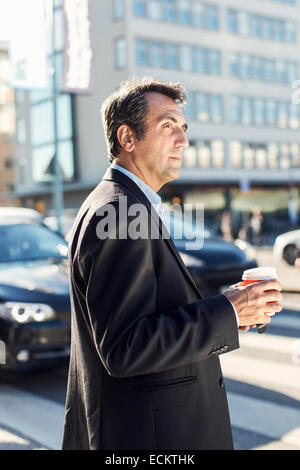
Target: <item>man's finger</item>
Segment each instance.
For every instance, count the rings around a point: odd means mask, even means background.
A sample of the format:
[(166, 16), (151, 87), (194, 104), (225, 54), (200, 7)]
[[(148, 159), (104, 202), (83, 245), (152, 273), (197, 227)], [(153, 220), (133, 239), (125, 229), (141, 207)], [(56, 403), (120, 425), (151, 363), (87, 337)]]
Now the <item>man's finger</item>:
[(274, 279), (275, 280), (270, 280), (258, 281), (258, 282), (254, 284), (257, 285), (262, 288), (263, 291), (268, 290), (275, 290), (280, 291), (282, 290), (282, 286), (280, 282), (278, 280)]

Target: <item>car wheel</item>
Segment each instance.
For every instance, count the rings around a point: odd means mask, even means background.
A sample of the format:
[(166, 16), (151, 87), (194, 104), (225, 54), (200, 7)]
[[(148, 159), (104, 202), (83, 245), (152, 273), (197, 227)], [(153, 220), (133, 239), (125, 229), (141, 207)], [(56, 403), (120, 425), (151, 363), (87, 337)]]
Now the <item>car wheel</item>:
[(286, 246), (283, 253), (283, 257), (284, 259), (288, 264), (293, 266), (297, 257), (299, 257), (299, 253), (297, 248), (296, 246), (291, 244)]

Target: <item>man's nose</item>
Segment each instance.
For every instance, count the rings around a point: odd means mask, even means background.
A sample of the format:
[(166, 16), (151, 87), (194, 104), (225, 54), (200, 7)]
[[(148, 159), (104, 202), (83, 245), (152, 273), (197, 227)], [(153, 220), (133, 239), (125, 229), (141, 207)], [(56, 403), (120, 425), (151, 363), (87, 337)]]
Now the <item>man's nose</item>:
[(180, 147), (184, 148), (189, 146), (189, 142), (185, 131), (184, 130), (180, 130), (178, 134), (175, 143), (175, 147), (178, 148), (176, 147), (180, 148)]

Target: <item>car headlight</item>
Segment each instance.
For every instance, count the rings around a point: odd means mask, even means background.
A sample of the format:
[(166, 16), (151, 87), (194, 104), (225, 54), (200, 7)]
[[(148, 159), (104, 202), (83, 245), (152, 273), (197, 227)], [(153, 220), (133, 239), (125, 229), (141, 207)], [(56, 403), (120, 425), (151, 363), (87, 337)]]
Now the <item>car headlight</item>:
[(238, 239), (234, 241), (234, 244), (243, 251), (247, 260), (247, 261), (251, 261), (255, 259), (256, 259), (256, 251), (253, 246), (242, 240)]
[(205, 262), (202, 260), (194, 256), (187, 254), (188, 253), (179, 252), (182, 259), (184, 263), (187, 267), (201, 267), (205, 266)]
[(4, 303), (0, 303), (0, 318), (6, 318), (4, 319), (14, 320), (18, 323), (40, 322), (50, 320), (56, 318), (56, 314), (53, 308), (46, 304), (29, 303), (19, 302), (6, 302)]

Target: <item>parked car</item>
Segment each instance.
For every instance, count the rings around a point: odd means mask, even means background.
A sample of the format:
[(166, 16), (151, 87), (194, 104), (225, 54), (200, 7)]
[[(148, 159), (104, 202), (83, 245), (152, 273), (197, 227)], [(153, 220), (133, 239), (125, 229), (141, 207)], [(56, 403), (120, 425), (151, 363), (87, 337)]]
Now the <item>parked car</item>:
[(290, 232), (283, 233), (276, 238), (273, 247), (273, 253), (277, 261), (285, 261), (288, 265), (294, 266), (296, 259), (300, 257), (300, 229), (289, 231)]
[(63, 237), (44, 226), (38, 217), (30, 217), (29, 213), (18, 208), (13, 216), (4, 215), (1, 207), (0, 214), (0, 339), (5, 346), (5, 364), (0, 364), (0, 371), (27, 371), (37, 369), (43, 369), (60, 365), (68, 361), (69, 355), (70, 333), (70, 308), (67, 253), (67, 245)]
[(28, 223), (35, 223), (39, 224), (42, 223), (42, 215), (37, 211), (33, 209), (28, 208), (14, 207), (0, 207), (0, 222), (2, 221), (4, 222), (9, 219), (11, 223), (14, 219), (17, 222), (22, 221)]
[[(222, 237), (218, 236), (212, 228), (204, 226), (200, 238), (203, 237), (203, 245), (195, 250), (189, 248), (187, 241), (191, 242), (193, 233), (195, 234), (195, 226), (189, 219), (185, 218), (183, 224), (181, 216), (173, 214), (166, 224), (175, 245), (180, 253), (183, 260), (193, 277), (200, 290), (203, 295), (213, 295), (221, 292), (228, 286), (241, 281), (243, 271), (257, 267), (256, 252), (254, 248), (248, 243), (238, 239), (233, 242), (226, 242)], [(176, 234), (180, 233), (181, 226), (183, 235), (182, 239), (176, 238)]]

